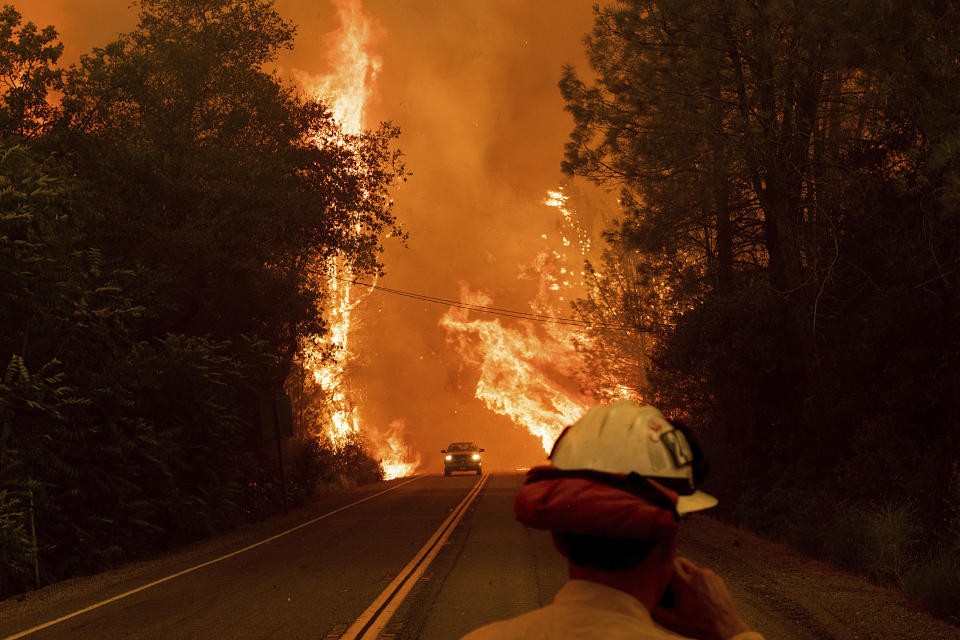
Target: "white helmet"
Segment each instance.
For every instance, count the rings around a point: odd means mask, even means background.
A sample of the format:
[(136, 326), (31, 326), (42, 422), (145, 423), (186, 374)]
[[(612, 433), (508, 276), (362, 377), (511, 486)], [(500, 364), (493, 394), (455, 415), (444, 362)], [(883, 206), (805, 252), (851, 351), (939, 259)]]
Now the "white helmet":
[(563, 470), (579, 470), (584, 469), (617, 474), (635, 473), (653, 480), (679, 494), (677, 512), (681, 514), (710, 508), (718, 504), (717, 498), (696, 489), (698, 456), (684, 432), (668, 422), (659, 410), (651, 406), (640, 407), (628, 400), (621, 400), (609, 405), (596, 405), (576, 423), (565, 430), (557, 440), (549, 457), (553, 466)]

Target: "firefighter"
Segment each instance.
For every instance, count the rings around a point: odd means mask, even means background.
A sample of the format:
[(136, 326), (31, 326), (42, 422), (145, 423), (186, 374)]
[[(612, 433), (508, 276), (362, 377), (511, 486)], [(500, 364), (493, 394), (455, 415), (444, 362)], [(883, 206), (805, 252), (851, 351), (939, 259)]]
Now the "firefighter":
[(469, 633), (463, 640), (558, 639), (591, 638), (644, 640), (690, 638), (713, 640), (763, 640), (760, 634), (750, 631), (738, 613), (731, 594), (720, 577), (675, 554), (679, 516), (715, 506), (718, 500), (698, 489), (707, 468), (698, 448), (679, 423), (670, 423), (657, 408), (621, 401), (608, 406), (596, 406), (558, 438), (549, 457), (551, 464), (531, 469), (515, 501), (516, 519), (528, 526), (551, 531), (557, 548), (568, 560), (570, 578), (549, 605), (511, 619), (493, 623)]

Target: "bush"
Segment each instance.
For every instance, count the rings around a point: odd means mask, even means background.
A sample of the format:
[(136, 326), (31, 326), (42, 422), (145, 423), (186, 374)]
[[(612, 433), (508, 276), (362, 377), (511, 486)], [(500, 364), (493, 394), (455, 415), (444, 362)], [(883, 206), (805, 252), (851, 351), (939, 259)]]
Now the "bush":
[(378, 482), (384, 480), (384, 472), (381, 463), (372, 457), (365, 443), (359, 435), (353, 435), (345, 443), (334, 450), (334, 465), (333, 470), (336, 478), (345, 486)]
[(948, 616), (955, 622), (960, 621), (960, 549), (945, 549), (930, 556), (915, 566), (906, 579), (905, 589), (907, 593), (921, 601), (939, 615)]
[[(960, 514), (948, 509), (948, 531), (952, 533), (935, 552), (924, 551), (932, 546), (921, 540), (923, 532), (916, 510), (909, 506), (892, 503), (877, 505), (849, 500), (835, 504), (831, 514), (827, 505), (830, 501), (821, 495), (813, 495), (781, 483), (766, 490), (752, 487), (741, 493), (724, 512), (737, 523), (818, 556), (825, 557), (837, 565), (866, 576), (875, 582), (899, 588), (937, 614), (960, 622)], [(823, 513), (830, 513), (826, 518), (817, 517)]]
[(314, 497), (320, 483), (324, 471), (325, 459), (329, 455), (324, 449), (328, 444), (316, 438), (298, 438), (288, 443), (285, 454), (288, 461), (286, 470), (287, 480), (287, 493), (292, 505), (296, 506), (304, 504)]
[(756, 484), (747, 484), (737, 491), (732, 492), (721, 484), (715, 492), (721, 500), (717, 513), (720, 518), (732, 520), (736, 525), (744, 527), (809, 553), (823, 554), (823, 533), (820, 527), (824, 522), (823, 514), (830, 512), (832, 503), (823, 493), (806, 490), (795, 484), (796, 472), (786, 467), (782, 478), (770, 486), (760, 486)]
[(829, 528), (824, 532), (825, 551), (834, 562), (850, 569), (863, 572), (878, 582), (903, 587), (915, 555), (920, 530), (913, 511), (907, 506), (891, 504), (878, 506), (860, 505), (848, 502), (839, 504), (831, 520)]
[(28, 517), (27, 508), (17, 497), (12, 495), (6, 490), (0, 490), (0, 559), (4, 568), (0, 573), (0, 595), (24, 589), (31, 584), (33, 548), (31, 538), (27, 528)]
[[(338, 446), (325, 436), (311, 436), (289, 440), (284, 445), (284, 468), (288, 507), (296, 507), (308, 503), (322, 486), (350, 487), (382, 481), (384, 474), (381, 464), (371, 456), (364, 442), (357, 434), (349, 437), (345, 443)], [(249, 478), (243, 492), (243, 512), (248, 520), (259, 520), (278, 512), (282, 507), (275, 443), (266, 444), (259, 459), (250, 465)]]

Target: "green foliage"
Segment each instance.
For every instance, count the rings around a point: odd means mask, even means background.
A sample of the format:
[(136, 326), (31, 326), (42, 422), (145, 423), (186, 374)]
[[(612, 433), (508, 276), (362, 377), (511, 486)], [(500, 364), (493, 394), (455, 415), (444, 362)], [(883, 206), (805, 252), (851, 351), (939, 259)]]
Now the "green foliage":
[(353, 486), (383, 481), (384, 473), (379, 461), (372, 457), (368, 448), (359, 435), (352, 435), (339, 447), (326, 438), (313, 437), (293, 441), (293, 458), (291, 462), (291, 485), (294, 489), (294, 499), (302, 502), (311, 498), (319, 487), (328, 486)]
[(726, 496), (729, 501), (725, 511), (747, 526), (850, 570), (858, 572), (881, 584), (902, 589), (936, 613), (955, 620), (960, 610), (960, 546), (960, 538), (931, 547), (923, 541), (929, 537), (915, 509), (899, 503), (873, 504), (814, 494), (787, 481), (771, 487), (747, 487), (738, 495)]
[(328, 465), (328, 469), (323, 477), (327, 482), (334, 481), (347, 485), (366, 484), (384, 480), (384, 472), (380, 462), (371, 456), (367, 447), (360, 434), (351, 434), (346, 442), (332, 451), (334, 461), (332, 465)]
[[(122, 387), (113, 383), (96, 402), (97, 407), (114, 406), (116, 410), (98, 418), (107, 422), (111, 431), (125, 435), (115, 445), (125, 464), (118, 470), (125, 483), (124, 493), (97, 502), (114, 501), (124, 520), (148, 523), (178, 522), (177, 530), (166, 532), (166, 544), (187, 540), (227, 527), (238, 519), (240, 487), (242, 483), (242, 454), (252, 427), (243, 416), (245, 383), (239, 359), (243, 351), (231, 343), (219, 343), (209, 339), (170, 334), (161, 339), (136, 344), (118, 364), (113, 379), (129, 381)], [(155, 545), (155, 533), (145, 526), (134, 546), (148, 549)], [(138, 510), (128, 510), (133, 505), (139, 505)]]
[(9, 593), (22, 586), (17, 583), (7, 584), (21, 577), (29, 575), (32, 568), (32, 543), (28, 529), (28, 517), (27, 509), (23, 502), (6, 490), (0, 490), (0, 559), (6, 569), (0, 573), (0, 593)]
[[(293, 29), (263, 0), (143, 0), (138, 28), (88, 55), (64, 75), (54, 67), (61, 50), (52, 27), (39, 31), (8, 6), (0, 14), (0, 162), (0, 363), (0, 507), (0, 597), (34, 585), (33, 540), (27, 545), (27, 504), (36, 530), (40, 583), (94, 571), (195, 539), (279, 508), (274, 450), (259, 438), (256, 400), (278, 392), (306, 338), (324, 333), (324, 262), (337, 257), (366, 272), (379, 271), (380, 239), (386, 233), (403, 236), (392, 212), (388, 189), (403, 171), (392, 125), (354, 136), (344, 134), (325, 105), (305, 99), (262, 69), (292, 43)], [(319, 482), (375, 482), (383, 473), (358, 442), (339, 449), (305, 440), (290, 454), (293, 502), (309, 500)], [(63, 89), (59, 108), (46, 101), (48, 91)]]
[[(4, 563), (0, 580), (5, 592), (12, 592), (33, 584), (33, 541), (25, 539), (28, 523), (26, 510), (27, 494), (39, 487), (41, 494), (46, 487), (44, 481), (70, 481), (80, 474), (82, 466), (60, 455), (60, 444), (53, 437), (57, 431), (66, 431), (68, 415), (84, 402), (72, 388), (63, 385), (63, 373), (58, 371), (60, 363), (54, 360), (34, 372), (28, 370), (22, 357), (13, 354), (0, 381), (0, 492), (3, 496), (0, 527), (3, 531), (3, 555), (10, 560)], [(39, 550), (44, 553), (51, 547), (41, 542)]]
[[(360, 436), (353, 436), (341, 446), (337, 446), (327, 437), (308, 436), (295, 438), (284, 443), (285, 478), (288, 504), (293, 507), (307, 503), (320, 491), (331, 488), (337, 489), (378, 482), (384, 480), (384, 473), (379, 461), (373, 458)], [(276, 470), (277, 464), (275, 444), (271, 442), (258, 460), (255, 471), (249, 475), (251, 479), (244, 488), (242, 502), (246, 518), (253, 519), (276, 513), (281, 509), (280, 485)]]
[[(160, 335), (163, 330), (229, 339), (241, 333), (267, 339), (278, 358), (281, 372), (289, 368), (303, 336), (322, 334), (326, 328), (322, 316), (324, 290), (320, 272), (326, 259), (340, 257), (367, 271), (379, 270), (380, 236), (386, 232), (403, 236), (392, 214), (387, 188), (402, 171), (399, 154), (391, 148), (398, 131), (390, 125), (355, 136), (345, 135), (323, 104), (305, 100), (262, 69), (282, 49), (291, 47), (293, 31), (265, 1), (143, 2), (137, 30), (83, 58), (80, 66), (68, 72), (63, 105), (69, 124), (54, 140), (75, 150), (71, 160), (74, 171), (96, 197), (97, 207), (81, 214), (109, 263), (139, 272), (138, 301), (150, 310), (150, 335)], [(285, 374), (272, 380), (278, 387)]]
[(831, 559), (842, 566), (864, 572), (873, 579), (902, 588), (914, 562), (921, 530), (913, 510), (900, 504), (889, 504), (877, 506), (868, 506), (851, 502), (841, 502), (836, 506), (824, 533), (825, 550)]
[(954, 622), (960, 619), (960, 552), (956, 549), (946, 549), (932, 554), (912, 569), (906, 581), (906, 592), (921, 601), (939, 614), (951, 617)]
[(332, 453), (329, 442), (313, 437), (292, 440), (286, 448), (285, 459), (289, 461), (287, 468), (288, 496), (292, 504), (297, 505), (304, 504), (314, 497), (324, 477), (332, 466), (330, 460)]

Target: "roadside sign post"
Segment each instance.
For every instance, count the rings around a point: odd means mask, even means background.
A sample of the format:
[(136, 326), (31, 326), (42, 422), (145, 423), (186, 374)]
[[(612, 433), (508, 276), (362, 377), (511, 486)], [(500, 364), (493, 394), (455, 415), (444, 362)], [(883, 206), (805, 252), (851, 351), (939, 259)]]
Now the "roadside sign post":
[(278, 460), (282, 502), (285, 515), (288, 514), (282, 448), (282, 437), (292, 437), (292, 408), (289, 396), (288, 395), (262, 398), (260, 404), (261, 433), (266, 437), (275, 436), (277, 444)]

